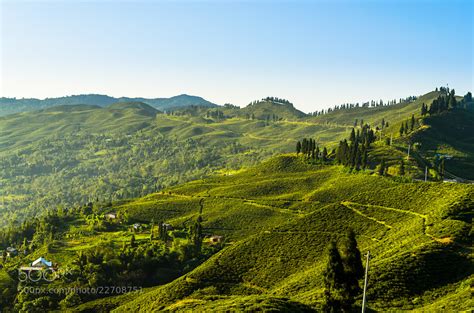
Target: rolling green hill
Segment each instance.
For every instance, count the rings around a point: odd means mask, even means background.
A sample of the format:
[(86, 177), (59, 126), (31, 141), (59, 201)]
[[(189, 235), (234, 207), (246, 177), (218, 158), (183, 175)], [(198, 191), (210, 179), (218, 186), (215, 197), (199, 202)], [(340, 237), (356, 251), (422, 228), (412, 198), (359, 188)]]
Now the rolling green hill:
[[(348, 229), (353, 229), (362, 252), (371, 250), (368, 298), (369, 308), (375, 311), (469, 309), (473, 304), (464, 300), (472, 282), (471, 234), (474, 199), (474, 185), (442, 182), (442, 178), (472, 178), (473, 143), (472, 138), (474, 116), (469, 104), (430, 115), (421, 115), (421, 105), (431, 103), (442, 94), (436, 91), (412, 100), (393, 105), (335, 110), (319, 116), (306, 116), (285, 100), (268, 98), (241, 109), (228, 105), (216, 108), (193, 106), (163, 112), (144, 102), (119, 101), (105, 107), (94, 105), (65, 105), (0, 117), (0, 213), (2, 217), (0, 250), (12, 245), (28, 251), (16, 258), (6, 259), (0, 272), (0, 283), (5, 291), (0, 306), (16, 298), (15, 309), (32, 310), (36, 307), (77, 311), (146, 311), (151, 307), (167, 311), (263, 310), (307, 312), (321, 309), (324, 288), (323, 277), (328, 242), (335, 239), (340, 246)], [(70, 293), (39, 298), (19, 292), (15, 268), (42, 256), (73, 269), (71, 278), (78, 287), (115, 283), (146, 287), (140, 292), (116, 296), (92, 295), (78, 297)], [(369, 145), (367, 167), (358, 170), (337, 164), (335, 148), (354, 131), (360, 133), (362, 120), (374, 129), (374, 138)], [(312, 137), (318, 146), (328, 148), (329, 158), (318, 161), (294, 152), (296, 141)], [(203, 246), (199, 255), (195, 250), (196, 220), (202, 228)], [(163, 221), (172, 225), (174, 229), (156, 237), (153, 226)], [(209, 237), (214, 235), (223, 236), (223, 244), (211, 244)], [(106, 219), (107, 212), (117, 212), (119, 217), (116, 222)], [(383, 176), (377, 175), (382, 159), (386, 166)], [(54, 281), (56, 287), (67, 286), (72, 281)], [(422, 182), (426, 165), (430, 182)], [(400, 163), (403, 159), (405, 173), (401, 174)]]
[[(464, 113), (464, 109), (446, 113), (441, 117), (420, 117), (421, 103), (430, 104), (441, 93), (431, 92), (412, 101), (388, 106), (339, 110), (310, 118), (294, 108), (291, 103), (262, 100), (241, 109), (229, 105), (217, 108), (189, 107), (174, 110), (164, 114), (144, 102), (118, 102), (105, 107), (90, 105), (62, 105), (41, 110), (0, 117), (0, 182), (3, 187), (0, 191), (0, 211), (3, 215), (3, 224), (35, 214), (51, 207), (77, 205), (93, 200), (113, 200), (140, 196), (169, 186), (204, 177), (216, 172), (231, 172), (255, 164), (275, 154), (293, 152), (296, 141), (305, 138), (314, 138), (320, 147), (336, 148), (338, 142), (348, 136), (355, 120), (368, 122), (374, 127), (381, 127), (382, 118), (390, 124), (376, 134), (378, 139), (370, 153), (372, 170), (384, 158), (394, 169), (406, 153), (410, 140), (413, 145), (412, 158), (406, 163), (411, 177), (423, 178), (425, 165), (436, 168), (436, 153), (450, 153), (455, 157), (446, 162), (446, 171), (465, 178), (472, 178), (472, 171), (463, 174), (460, 169), (469, 168), (473, 154), (469, 133), (472, 128), (472, 112)], [(398, 128), (413, 114), (417, 117), (417, 129), (405, 137), (399, 137)], [(387, 146), (384, 141), (393, 136), (393, 146)], [(443, 141), (437, 141), (440, 132), (445, 133)], [(459, 132), (451, 127), (451, 123), (455, 124)], [(430, 179), (437, 176), (430, 171)]]
[[(250, 310), (286, 310), (307, 312), (320, 309), (323, 290), (322, 273), (326, 260), (325, 249), (330, 240), (342, 241), (347, 230), (354, 229), (362, 253), (370, 249), (371, 257), (369, 274), (368, 307), (374, 311), (421, 310), (441, 310), (448, 307), (454, 311), (468, 310), (472, 306), (465, 297), (472, 279), (471, 230), (474, 205), (474, 186), (464, 184), (409, 182), (373, 175), (369, 172), (351, 173), (342, 166), (309, 164), (304, 157), (288, 154), (272, 158), (256, 167), (233, 173), (222, 174), (176, 186), (141, 198), (118, 202), (110, 206), (96, 206), (100, 213), (115, 212), (128, 218), (118, 226), (90, 226), (93, 220), (100, 222), (100, 214), (54, 222), (60, 226), (55, 232), (54, 239), (48, 248), (40, 246), (16, 263), (7, 263), (7, 268), (42, 256), (59, 263), (64, 267), (75, 266), (78, 252), (95, 251), (99, 246), (106, 251), (104, 266), (112, 262), (107, 253), (124, 250), (133, 234), (139, 244), (138, 248), (163, 249), (149, 241), (149, 227), (135, 234), (128, 229), (134, 223), (149, 225), (155, 221), (165, 221), (175, 228), (170, 233), (173, 240), (168, 249), (173, 253), (180, 251), (179, 245), (196, 219), (201, 216), (204, 236), (223, 235), (225, 242), (221, 249), (200, 262), (188, 261), (189, 270), (166, 271), (168, 276), (159, 271), (150, 276), (160, 275), (162, 283), (157, 286), (144, 289), (142, 293), (102, 298), (81, 304), (68, 301), (71, 311), (134, 311), (167, 310), (171, 311)], [(204, 239), (204, 252), (213, 247)], [(62, 297), (50, 299), (59, 303)]]
[(446, 170), (453, 175), (470, 180), (474, 180), (474, 120), (474, 111), (463, 109), (451, 112), (447, 112), (424, 119), (424, 127), (414, 134), (412, 141), (421, 143), (421, 148), (424, 154), (432, 159), (441, 156), (448, 156), (450, 160), (446, 160)]
[(198, 116), (162, 114), (144, 103), (117, 103), (105, 108), (87, 105), (77, 105), (53, 107), (41, 111), (21, 113), (0, 118), (0, 182), (5, 187), (0, 190), (1, 211), (6, 221), (38, 213), (38, 208), (45, 208), (61, 204), (66, 206), (85, 203), (93, 199), (115, 199), (139, 196), (178, 183), (202, 177), (219, 170), (230, 171), (254, 164), (276, 153), (293, 151), (296, 138), (314, 136), (323, 144), (333, 144), (345, 136), (348, 129), (343, 127), (284, 121), (272, 122), (239, 118), (220, 120)]
[[(231, 308), (250, 295), (286, 297), (290, 300), (317, 307), (322, 295), (321, 271), (324, 263), (324, 251), (328, 240), (341, 237), (348, 228), (354, 228), (362, 251), (370, 250), (373, 256), (371, 263), (369, 295), (369, 306), (377, 310), (421, 308), (457, 287), (471, 275), (468, 245), (474, 195), (473, 187), (466, 185), (435, 183), (399, 183), (389, 179), (363, 174), (348, 174), (338, 167), (310, 168), (294, 157), (282, 156), (264, 163), (261, 167), (230, 176), (223, 176), (190, 183), (167, 190), (163, 193), (125, 204), (120, 207), (136, 220), (164, 219), (178, 225), (198, 214), (197, 199), (205, 199), (202, 213), (204, 229), (226, 236), (229, 246), (188, 274), (161, 288), (157, 288), (120, 307), (117, 311), (147, 310), (150, 306), (171, 310), (210, 309), (216, 307)], [(468, 305), (463, 298), (457, 298), (455, 309), (467, 309)]]
[(90, 94), (84, 95), (77, 95), (55, 98), (49, 98), (41, 100), (32, 98), (28, 99), (23, 98), (21, 99), (0, 97), (0, 116), (17, 113), (37, 110), (55, 106), (72, 105), (95, 105), (105, 107), (117, 102), (140, 102), (145, 103), (159, 110), (166, 110), (189, 106), (217, 107), (217, 105), (206, 100), (200, 97), (187, 95), (180, 95), (169, 98), (156, 98), (152, 99), (142, 98), (136, 98), (124, 97), (116, 98), (104, 95)]
[(262, 100), (254, 104), (251, 104), (242, 109), (240, 113), (248, 116), (252, 116), (257, 119), (278, 119), (295, 120), (306, 116), (306, 114), (298, 110), (290, 103), (281, 103), (273, 101), (266, 100)]

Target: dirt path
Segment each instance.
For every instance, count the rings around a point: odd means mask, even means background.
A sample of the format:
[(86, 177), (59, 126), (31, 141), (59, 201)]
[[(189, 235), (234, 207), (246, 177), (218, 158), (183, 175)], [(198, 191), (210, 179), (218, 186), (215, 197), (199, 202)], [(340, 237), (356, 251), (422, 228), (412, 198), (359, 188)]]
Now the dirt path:
[(391, 227), (393, 226), (389, 225), (384, 221), (377, 220), (376, 218), (370, 216), (351, 206), (352, 203), (344, 201), (340, 203), (342, 204), (342, 205), (350, 209), (356, 213), (364, 217), (382, 225), (389, 229), (393, 228)]
[(392, 228), (392, 226), (388, 225), (383, 221), (378, 220), (361, 212), (353, 207), (353, 205), (359, 205), (357, 206), (367, 207), (392, 211), (408, 214), (415, 216), (422, 219), (422, 226), (423, 234), (428, 237), (432, 240), (442, 243), (450, 243), (450, 241), (445, 238), (439, 238), (434, 236), (427, 231), (430, 226), (427, 226), (428, 216), (423, 214), (407, 210), (400, 209), (389, 207), (376, 205), (364, 204), (357, 203), (349, 201), (342, 201), (341, 204), (346, 207), (350, 209), (356, 213), (385, 226), (388, 228)]

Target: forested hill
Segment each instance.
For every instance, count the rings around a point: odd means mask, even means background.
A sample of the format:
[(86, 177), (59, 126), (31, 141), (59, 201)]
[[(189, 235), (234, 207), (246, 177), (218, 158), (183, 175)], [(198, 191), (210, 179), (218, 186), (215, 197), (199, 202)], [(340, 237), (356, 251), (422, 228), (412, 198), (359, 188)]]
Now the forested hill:
[[(471, 308), (470, 287), (473, 277), (470, 245), (474, 189), (473, 185), (410, 181), (364, 172), (352, 173), (341, 165), (333, 165), (326, 161), (312, 162), (304, 155), (287, 154), (271, 158), (256, 167), (226, 175), (217, 175), (176, 186), (139, 198), (111, 203), (96, 201), (84, 205), (52, 210), (46, 215), (6, 229), (0, 236), (0, 245), (10, 244), (27, 252), (16, 257), (7, 259), (0, 271), (0, 285), (4, 290), (0, 304), (16, 311), (55, 310), (72, 310), (80, 312), (126, 312), (177, 311), (181, 312), (246, 311), (320, 312), (326, 298), (328, 258), (327, 243), (334, 241), (346, 261), (348, 257), (347, 232), (352, 229), (360, 252), (370, 251), (368, 308), (379, 312), (411, 310), (434, 312), (443, 308), (458, 312)], [(41, 295), (17, 293), (28, 283), (17, 283), (18, 266), (32, 261), (41, 256), (71, 270), (48, 286), (56, 288), (67, 287), (96, 288), (100, 286), (139, 286), (144, 288), (141, 293), (130, 290), (105, 294), (53, 294)], [(362, 272), (359, 267), (350, 297), (341, 295), (357, 309), (361, 303)]]
[(55, 98), (47, 98), (43, 100), (31, 98), (30, 99), (24, 98), (21, 99), (0, 97), (0, 116), (16, 113), (42, 109), (54, 106), (67, 105), (77, 105), (82, 104), (95, 105), (104, 107), (117, 102), (142, 102), (160, 110), (165, 110), (194, 105), (194, 106), (215, 107), (217, 105), (206, 100), (200, 97), (187, 95), (180, 95), (169, 98), (155, 98), (151, 99), (143, 98), (134, 98), (124, 97), (116, 98), (105, 95), (89, 94), (77, 95)]
[[(346, 268), (348, 241), (357, 241), (362, 251), (371, 251), (369, 307), (379, 311), (414, 309), (428, 311), (441, 308), (468, 309), (469, 287), (472, 283), (471, 236), (474, 185), (449, 180), (453, 177), (470, 178), (473, 174), (473, 103), (471, 94), (456, 96), (454, 90), (440, 89), (419, 97), (411, 97), (387, 103), (350, 104), (305, 116), (285, 99), (267, 97), (241, 109), (231, 105), (216, 107), (191, 106), (161, 111), (144, 102), (130, 101), (115, 102), (104, 107), (90, 104), (64, 105), (0, 117), (0, 248), (4, 260), (0, 269), (1, 307), (7, 306), (16, 311), (75, 309), (85, 311), (146, 311), (150, 307), (171, 311), (254, 310), (319, 311), (327, 295), (328, 277), (325, 265), (327, 242), (337, 241), (328, 254), (339, 258), (339, 268)], [(78, 288), (117, 285), (151, 287), (142, 294), (131, 293), (116, 297), (76, 294), (39, 296), (18, 292), (18, 268), (42, 256), (73, 269), (68, 277), (55, 281), (55, 287), (64, 287), (73, 282)], [(342, 279), (351, 286), (350, 294), (342, 295), (346, 305), (361, 305), (357, 279), (348, 271)], [(22, 253), (13, 257), (6, 257), (8, 247), (14, 247)], [(343, 235), (352, 228), (353, 235)]]
[[(36, 215), (58, 205), (79, 205), (94, 199), (115, 200), (140, 196), (166, 187), (207, 176), (217, 172), (230, 172), (254, 165), (275, 154), (294, 152), (297, 141), (309, 137), (320, 149), (327, 148), (327, 152), (334, 158), (333, 152), (342, 140), (347, 139), (352, 129), (361, 130), (364, 123), (371, 126), (376, 140), (368, 151), (367, 170), (373, 170), (383, 159), (388, 168), (396, 168), (410, 145), (412, 158), (406, 164), (408, 177), (424, 178), (424, 169), (428, 164), (430, 171), (428, 179), (440, 179), (439, 170), (442, 166), (446, 173), (470, 179), (474, 176), (471, 166), (474, 153), (470, 133), (473, 117), (468, 108), (472, 107), (472, 97), (457, 97), (459, 105), (453, 109), (422, 114), (422, 108), (442, 101), (446, 96), (446, 90), (437, 90), (419, 97), (410, 97), (394, 103), (367, 105), (360, 107), (350, 105), (309, 116), (297, 110), (288, 100), (270, 97), (254, 102), (242, 109), (234, 106), (210, 107), (189, 106), (162, 112), (143, 102), (116, 102), (105, 107), (84, 104), (55, 106), (43, 110), (0, 117), (0, 174), (2, 186), (0, 190), (2, 224), (24, 219), (26, 215)], [(407, 126), (402, 135), (398, 130), (412, 120), (416, 121), (411, 129)], [(439, 155), (450, 155), (449, 160), (442, 161)]]

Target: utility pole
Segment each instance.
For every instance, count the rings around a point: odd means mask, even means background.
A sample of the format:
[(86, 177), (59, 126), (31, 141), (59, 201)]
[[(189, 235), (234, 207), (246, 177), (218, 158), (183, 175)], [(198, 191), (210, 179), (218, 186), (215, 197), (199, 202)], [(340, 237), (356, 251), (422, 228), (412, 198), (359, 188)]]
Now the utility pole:
[(425, 167), (425, 180), (423, 181), (427, 182), (428, 167), (426, 165)]
[(408, 160), (409, 162), (410, 154), (410, 150), (411, 144), (408, 145), (407, 162)]
[(362, 309), (362, 313), (365, 313), (366, 299), (366, 292), (368, 279), (368, 275), (369, 259), (370, 251), (368, 251), (366, 255), (366, 259), (365, 276), (363, 294)]

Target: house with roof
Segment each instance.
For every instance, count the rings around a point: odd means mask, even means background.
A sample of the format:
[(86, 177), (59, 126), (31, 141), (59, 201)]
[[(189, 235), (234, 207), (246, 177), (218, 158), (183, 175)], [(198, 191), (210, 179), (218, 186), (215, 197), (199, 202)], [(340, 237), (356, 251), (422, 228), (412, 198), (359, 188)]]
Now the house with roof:
[(34, 267), (52, 267), (52, 263), (51, 261), (47, 261), (45, 258), (41, 257), (31, 263), (31, 266)]
[(217, 244), (223, 242), (224, 238), (223, 236), (218, 235), (214, 235), (209, 238), (209, 242), (212, 244)]
[(13, 257), (18, 255), (18, 250), (15, 248), (11, 247), (7, 247), (6, 249), (6, 253), (7, 257)]
[(162, 223), (162, 227), (167, 231), (170, 231), (174, 229), (172, 225), (167, 223)]
[(117, 214), (115, 212), (112, 212), (105, 214), (105, 217), (108, 219), (115, 219), (117, 218)]

